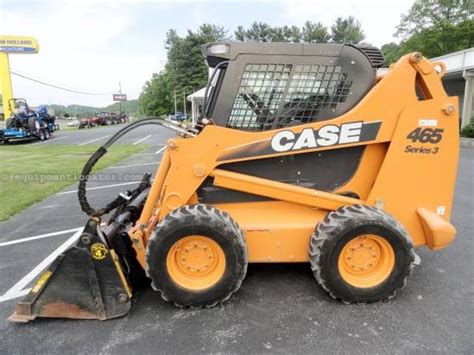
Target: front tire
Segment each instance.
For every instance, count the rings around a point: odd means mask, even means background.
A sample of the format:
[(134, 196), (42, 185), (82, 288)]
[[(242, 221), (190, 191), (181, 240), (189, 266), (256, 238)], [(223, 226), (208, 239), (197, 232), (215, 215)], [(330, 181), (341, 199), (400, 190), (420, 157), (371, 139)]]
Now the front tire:
[(44, 141), (46, 139), (45, 137), (45, 133), (43, 129), (38, 129), (37, 132), (37, 137), (40, 141)]
[(172, 211), (160, 221), (149, 240), (146, 253), (147, 269), (147, 274), (152, 280), (152, 287), (161, 293), (162, 298), (167, 301), (171, 301), (180, 307), (188, 306), (194, 308), (213, 307), (228, 300), (239, 288), (246, 274), (247, 266), (247, 247), (241, 230), (234, 220), (226, 213), (210, 206), (200, 204), (184, 206)]
[(410, 239), (404, 227), (388, 214), (371, 206), (359, 205), (341, 207), (335, 211), (329, 213), (317, 226), (315, 231), (310, 240), (310, 261), (314, 276), (323, 289), (332, 297), (347, 303), (359, 302), (366, 303), (393, 299), (399, 290), (403, 289), (415, 265), (419, 265), (419, 258), (414, 250)]

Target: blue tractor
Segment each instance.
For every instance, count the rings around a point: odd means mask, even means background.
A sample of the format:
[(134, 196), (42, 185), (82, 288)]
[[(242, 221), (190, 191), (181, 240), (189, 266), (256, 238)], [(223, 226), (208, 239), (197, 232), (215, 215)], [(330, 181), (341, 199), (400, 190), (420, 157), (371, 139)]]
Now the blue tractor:
[(45, 105), (41, 105), (36, 109), (36, 114), (41, 125), (46, 127), (50, 136), (55, 130), (59, 130), (59, 125), (55, 125), (55, 117), (50, 115), (49, 114), (46, 106)]
[(19, 99), (15, 98), (9, 100), (9, 109), (11, 116), (6, 121), (6, 128), (1, 130), (0, 131), (0, 142), (9, 142), (10, 140), (21, 139), (38, 139), (42, 141), (47, 140), (51, 137), (51, 133), (55, 130), (59, 128), (55, 123), (54, 117), (51, 117), (48, 113), (46, 106), (40, 106), (36, 112), (30, 109), (25, 99)]

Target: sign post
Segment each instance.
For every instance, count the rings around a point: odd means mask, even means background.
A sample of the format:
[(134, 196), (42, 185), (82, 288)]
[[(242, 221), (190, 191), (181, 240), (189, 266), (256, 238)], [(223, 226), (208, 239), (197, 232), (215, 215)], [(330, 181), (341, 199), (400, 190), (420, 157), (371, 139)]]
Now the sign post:
[(2, 98), (4, 118), (6, 119), (9, 112), (9, 100), (13, 98), (13, 94), (10, 69), (9, 60), (9, 54), (33, 54), (38, 53), (39, 49), (38, 41), (34, 37), (14, 36), (0, 36), (0, 77), (2, 92)]

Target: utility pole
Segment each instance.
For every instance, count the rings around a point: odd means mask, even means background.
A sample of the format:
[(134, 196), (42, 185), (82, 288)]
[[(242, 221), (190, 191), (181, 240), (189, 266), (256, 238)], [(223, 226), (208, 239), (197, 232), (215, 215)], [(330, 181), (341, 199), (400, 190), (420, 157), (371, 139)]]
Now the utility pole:
[[(122, 110), (122, 101), (119, 101), (119, 113), (121, 116)], [(121, 83), (119, 80), (119, 91), (120, 95), (122, 92), (121, 87)]]
[(177, 111), (177, 107), (176, 94), (176, 90), (174, 90), (174, 115), (176, 116)]
[(185, 118), (186, 116), (186, 100), (185, 91), (183, 88), (183, 101), (184, 113)]

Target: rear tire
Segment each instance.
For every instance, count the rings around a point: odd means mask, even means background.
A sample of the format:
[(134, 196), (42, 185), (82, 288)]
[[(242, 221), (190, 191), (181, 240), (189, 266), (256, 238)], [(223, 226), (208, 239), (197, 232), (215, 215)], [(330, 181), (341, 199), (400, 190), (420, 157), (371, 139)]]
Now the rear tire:
[(392, 299), (404, 287), (415, 265), (419, 264), (420, 259), (414, 250), (410, 239), (404, 227), (388, 214), (371, 206), (359, 205), (341, 207), (335, 211), (329, 213), (317, 226), (315, 231), (310, 240), (310, 261), (314, 276), (323, 289), (328, 292), (331, 297), (347, 303), (359, 302), (366, 303)]
[(152, 279), (152, 287), (159, 292), (164, 300), (174, 302), (177, 307), (210, 308), (226, 301), (239, 289), (247, 271), (247, 247), (241, 230), (234, 220), (226, 213), (210, 206), (200, 204), (184, 206), (173, 211), (163, 218), (156, 227), (148, 243), (146, 257), (148, 267), (146, 271), (148, 276)]

